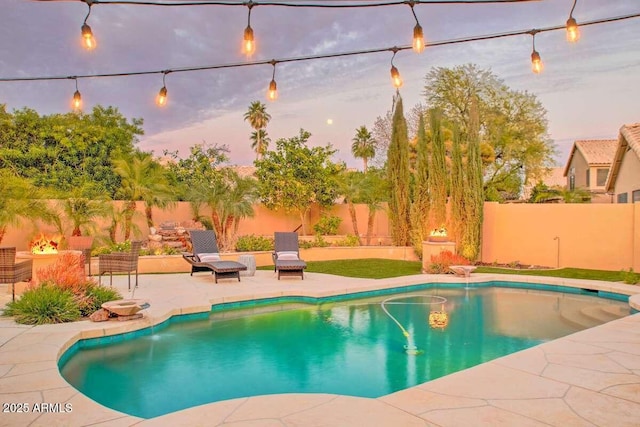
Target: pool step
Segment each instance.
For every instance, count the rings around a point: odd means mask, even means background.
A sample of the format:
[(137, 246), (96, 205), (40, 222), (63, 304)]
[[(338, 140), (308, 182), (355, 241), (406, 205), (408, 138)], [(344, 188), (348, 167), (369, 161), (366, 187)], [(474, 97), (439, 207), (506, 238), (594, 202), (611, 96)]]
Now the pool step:
[(582, 329), (586, 329), (594, 327), (599, 325), (603, 323), (602, 321), (586, 315), (580, 310), (562, 310), (560, 313), (560, 317), (567, 323), (577, 328)]
[(625, 308), (619, 306), (595, 305), (593, 306), (588, 306), (581, 309), (581, 313), (588, 317), (599, 321), (602, 323), (604, 323), (621, 318), (629, 314), (628, 307), (625, 313)]

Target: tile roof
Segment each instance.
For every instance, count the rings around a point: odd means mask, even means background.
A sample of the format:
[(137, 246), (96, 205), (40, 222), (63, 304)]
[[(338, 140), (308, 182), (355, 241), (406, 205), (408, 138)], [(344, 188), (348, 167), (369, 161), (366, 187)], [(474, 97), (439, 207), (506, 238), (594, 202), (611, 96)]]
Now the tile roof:
[(618, 139), (613, 139), (609, 140), (579, 140), (575, 141), (575, 145), (580, 151), (589, 165), (607, 165), (612, 163), (618, 143)]
[(634, 123), (636, 124), (624, 125), (620, 128), (620, 134), (624, 137), (627, 142), (628, 146), (634, 151), (640, 159), (640, 123)]
[(627, 152), (627, 147), (629, 148), (629, 152), (633, 152), (640, 160), (640, 123), (633, 123), (635, 124), (623, 125), (620, 129), (616, 152), (613, 160), (611, 169), (604, 189), (608, 192), (615, 190), (615, 184), (623, 157)]
[(613, 139), (607, 140), (576, 140), (574, 143), (569, 155), (567, 163), (564, 169), (564, 176), (568, 176), (569, 169), (576, 151), (579, 150), (585, 159), (589, 166), (609, 165), (613, 162), (619, 140)]

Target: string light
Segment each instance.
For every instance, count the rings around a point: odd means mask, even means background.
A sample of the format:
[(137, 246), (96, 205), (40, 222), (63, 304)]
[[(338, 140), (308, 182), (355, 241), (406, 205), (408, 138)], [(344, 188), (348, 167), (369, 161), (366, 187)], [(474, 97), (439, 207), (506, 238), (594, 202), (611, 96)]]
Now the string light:
[(579, 28), (577, 22), (573, 17), (573, 13), (576, 6), (577, 0), (574, 0), (573, 5), (570, 12), (569, 18), (566, 23), (566, 33), (567, 41), (572, 42), (577, 42), (580, 37), (580, 33)]
[(413, 42), (412, 46), (413, 50), (417, 53), (421, 53), (424, 51), (425, 45), (423, 31), (421, 26), (419, 23), (418, 19), (414, 10), (414, 1), (410, 1), (409, 4), (413, 15), (416, 21), (416, 24), (413, 31)]
[(273, 70), (272, 79), (269, 85), (269, 88), (267, 93), (267, 97), (270, 101), (274, 101), (278, 98), (277, 85), (275, 79), (275, 73), (277, 61), (274, 60), (270, 61), (270, 62), (273, 67)]
[(78, 88), (77, 78), (73, 77), (75, 84), (76, 89), (73, 95), (72, 102), (72, 109), (76, 111), (80, 111), (82, 106), (82, 98)]
[(536, 51), (535, 46), (535, 36), (538, 31), (533, 29), (530, 33), (532, 37), (533, 48), (531, 56), (532, 70), (534, 73), (539, 74), (543, 71), (544, 65), (541, 59), (540, 54)]
[(91, 51), (96, 48), (97, 44), (92, 32), (91, 28), (86, 22), (91, 12), (91, 7), (95, 0), (83, 0), (88, 6), (88, 12), (84, 20), (83, 24), (81, 28), (82, 40), (83, 45), (86, 49)]
[(165, 80), (166, 76), (166, 75), (171, 72), (167, 70), (163, 72), (163, 86), (160, 90), (156, 98), (156, 103), (159, 107), (163, 107), (166, 106), (167, 100), (167, 92)]
[(250, 23), (251, 11), (254, 5), (252, 1), (247, 2), (248, 12), (248, 24), (244, 31), (243, 44), (243, 51), (249, 58), (255, 51), (255, 45), (253, 29), (251, 28)]
[(393, 55), (391, 59), (391, 68), (390, 72), (393, 86), (396, 88), (398, 88), (402, 87), (403, 83), (403, 81), (398, 70), (393, 63), (393, 60), (395, 56), (399, 49), (395, 47), (391, 49), (393, 51)]
[[(0, 82), (48, 81), (68, 79), (89, 78), (102, 78), (147, 75), (174, 72), (186, 72), (212, 70), (271, 64), (274, 65), (274, 76), (275, 74), (275, 63), (283, 63), (364, 55), (391, 51), (395, 53), (402, 50), (412, 49), (412, 46), (395, 46), (342, 52), (338, 52), (269, 60), (250, 61), (188, 67), (181, 67), (168, 70), (149, 70), (107, 73), (99, 73), (70, 76), (60, 75), (56, 76), (12, 77), (0, 77)], [(429, 47), (445, 46), (471, 42), (491, 40), (522, 35), (535, 35), (536, 33), (562, 30), (566, 29), (565, 25), (558, 25), (530, 30), (519, 30), (499, 33), (471, 36), (462, 38), (428, 42)], [(640, 18), (640, 13), (630, 14), (582, 22), (581, 26), (585, 26), (616, 22), (626, 20)], [(535, 50), (535, 38), (534, 40), (534, 51), (532, 55), (532, 60), (541, 58)], [(394, 73), (392, 63), (392, 71), (395, 77), (400, 75), (396, 68)], [(104, 4), (105, 0), (101, 0), (98, 4)], [(275, 90), (275, 82), (273, 78), (273, 85)]]

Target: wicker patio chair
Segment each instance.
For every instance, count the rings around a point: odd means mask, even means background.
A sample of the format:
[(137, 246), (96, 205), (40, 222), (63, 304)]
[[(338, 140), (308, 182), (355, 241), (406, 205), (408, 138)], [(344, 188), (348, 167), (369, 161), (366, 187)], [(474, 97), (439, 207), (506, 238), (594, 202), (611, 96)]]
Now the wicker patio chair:
[(274, 232), (274, 251), (272, 255), (274, 263), (274, 269), (278, 274), (278, 281), (282, 275), (300, 275), (304, 281), (304, 270), (307, 266), (306, 262), (299, 257), (299, 251), (298, 234), (294, 232)]
[(142, 242), (140, 241), (132, 241), (130, 252), (119, 252), (99, 255), (99, 283), (101, 283), (101, 276), (105, 273), (110, 273), (110, 286), (112, 286), (112, 274), (115, 272), (126, 272), (128, 275), (128, 289), (131, 290), (131, 272), (135, 270), (135, 287), (138, 287), (138, 260)]
[(191, 271), (190, 275), (192, 276), (194, 272), (211, 271), (214, 276), (215, 283), (218, 283), (218, 278), (229, 277), (236, 277), (240, 282), (240, 271), (247, 271), (247, 266), (241, 263), (234, 261), (225, 261), (221, 260), (214, 231), (210, 230), (190, 230), (189, 233), (193, 249), (193, 253), (182, 253), (183, 258), (191, 265)]
[(85, 264), (88, 264), (88, 275), (91, 276), (91, 250), (93, 242), (93, 236), (70, 236), (68, 241), (70, 250), (74, 250), (81, 251), (83, 255)]
[(32, 273), (33, 261), (30, 259), (15, 263), (16, 247), (2, 247), (0, 250), (0, 283), (10, 283), (12, 288), (12, 301), (15, 301), (15, 283), (32, 279)]

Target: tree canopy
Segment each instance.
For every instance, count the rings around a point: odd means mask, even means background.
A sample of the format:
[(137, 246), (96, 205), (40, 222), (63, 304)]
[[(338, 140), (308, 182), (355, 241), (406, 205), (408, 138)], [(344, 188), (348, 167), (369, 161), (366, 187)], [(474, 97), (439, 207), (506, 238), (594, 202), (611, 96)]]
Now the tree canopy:
[(483, 70), (472, 64), (468, 64), (451, 68), (436, 67), (426, 74), (425, 95), (428, 106), (442, 110), (444, 122), (454, 123), (460, 128), (462, 142), (467, 140), (470, 126), (472, 100), (476, 98), (480, 131), (479, 136), (483, 154), (484, 172), (484, 184), (487, 197), (492, 200), (504, 200), (518, 197), (523, 183), (535, 181), (553, 161), (554, 147), (548, 136), (547, 129), (546, 111), (534, 95), (525, 91), (512, 90), (489, 70)]
[(312, 204), (316, 203), (322, 207), (327, 207), (332, 205), (338, 195), (337, 175), (345, 166), (331, 162), (331, 157), (335, 152), (331, 145), (320, 147), (309, 147), (307, 143), (312, 134), (300, 128), (299, 135), (291, 138), (283, 138), (276, 141), (276, 147), (274, 151), (267, 151), (262, 159), (255, 162), (257, 168), (256, 172), (259, 182), (259, 196), (262, 203), (269, 209), (281, 209), (298, 213), (302, 224), (303, 233), (306, 233), (306, 218)]
[(96, 106), (89, 114), (70, 113), (41, 116), (35, 111), (27, 108), (9, 113), (4, 105), (0, 105), (0, 167), (9, 169), (19, 176), (30, 179), (37, 187), (48, 187), (65, 192), (92, 182), (99, 191), (103, 191), (113, 197), (120, 186), (120, 179), (113, 169), (111, 162), (113, 158), (131, 155), (138, 136), (143, 134), (142, 119), (133, 119), (130, 123), (116, 108)]

